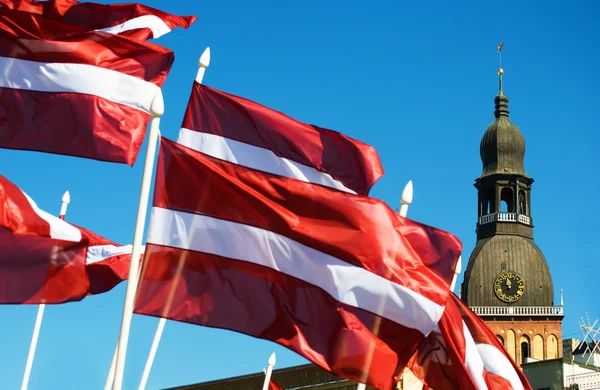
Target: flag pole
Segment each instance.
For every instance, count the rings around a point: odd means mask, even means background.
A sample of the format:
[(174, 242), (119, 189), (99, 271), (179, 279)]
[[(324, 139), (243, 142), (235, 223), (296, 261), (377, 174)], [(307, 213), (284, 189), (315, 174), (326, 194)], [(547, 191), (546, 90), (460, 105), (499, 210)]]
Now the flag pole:
[(265, 373), (265, 379), (263, 385), (262, 390), (268, 390), (268, 389), (273, 368), (275, 366), (276, 362), (276, 355), (274, 351), (269, 357), (267, 369)]
[[(162, 317), (159, 321), (147, 360), (140, 383), (138, 390), (144, 390), (146, 386), (153, 363), (166, 322), (166, 318)], [(202, 54), (199, 60), (197, 73), (195, 81), (200, 84), (202, 83), (206, 68), (208, 68), (210, 63), (210, 47), (207, 47)]]
[(131, 257), (126, 291), (120, 333), (117, 348), (113, 389), (117, 390), (121, 390), (122, 386), (126, 355), (128, 341), (135, 297), (137, 286), (140, 256), (142, 248), (142, 243), (148, 204), (155, 157), (158, 140), (160, 136), (159, 131), (160, 119), (164, 112), (164, 102), (161, 88), (159, 89), (151, 104), (151, 109), (152, 117), (150, 121), (150, 127), (145, 162), (142, 177), (136, 223), (134, 233)]
[[(403, 190), (401, 194), (400, 201), (401, 205), (399, 211), (399, 215), (406, 218), (407, 214), (409, 205), (413, 202), (413, 184), (411, 179), (406, 185)], [(379, 329), (381, 319), (378, 316), (373, 328), (373, 332), (377, 333)], [(363, 383), (357, 384), (356, 390), (365, 390), (367, 386)], [(369, 360), (373, 357), (369, 356)], [(383, 304), (383, 299), (380, 303)], [(369, 363), (370, 366), (370, 360)]]
[[(45, 309), (45, 304), (41, 303), (38, 307), (38, 310), (35, 323), (31, 342), (26, 364), (21, 390), (27, 390), (33, 362), (42, 321)], [(67, 190), (63, 195), (59, 218), (64, 220), (68, 206), (70, 202), (70, 195)]]
[(454, 276), (451, 284), (450, 291), (453, 291), (455, 287), (455, 286), (458, 276), (461, 272), (462, 264), (461, 257), (460, 255), (455, 269), (455, 271)]

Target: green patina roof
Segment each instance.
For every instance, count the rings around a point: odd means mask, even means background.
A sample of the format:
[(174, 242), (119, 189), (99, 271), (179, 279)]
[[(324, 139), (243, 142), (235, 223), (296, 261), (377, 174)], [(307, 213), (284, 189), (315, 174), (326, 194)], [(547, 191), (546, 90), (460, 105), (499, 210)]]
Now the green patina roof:
[(509, 120), (508, 97), (501, 92), (494, 98), (495, 106), (495, 120), (486, 130), (482, 138), (480, 145), (480, 153), (483, 166), (483, 171), (480, 178), (498, 174), (513, 174), (528, 177), (524, 168), (525, 140), (523, 135), (517, 126), (516, 126)]

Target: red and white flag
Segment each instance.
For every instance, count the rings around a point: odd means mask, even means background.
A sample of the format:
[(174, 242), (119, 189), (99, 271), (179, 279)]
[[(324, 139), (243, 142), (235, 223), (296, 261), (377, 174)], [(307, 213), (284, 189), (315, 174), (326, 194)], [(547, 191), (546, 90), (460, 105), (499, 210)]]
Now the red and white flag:
[(88, 239), (89, 245), (86, 257), (86, 270), (90, 285), (88, 294), (91, 295), (107, 292), (123, 281), (127, 280), (131, 257), (132, 245), (119, 245), (84, 228), (78, 227), (82, 232), (83, 236)]
[(411, 360), (408, 366), (413, 372), (427, 387), (423, 388), (443, 389), (458, 388), (467, 390), (471, 389), (516, 390), (526, 389), (531, 390), (531, 386), (519, 368), (510, 357), (506, 350), (485, 323), (462, 302), (456, 295), (452, 293), (450, 297), (438, 326), (423, 342)]
[[(134, 312), (202, 325), (228, 329), (276, 342), (289, 348), (334, 374), (381, 389), (391, 389), (397, 376), (425, 336), (434, 328), (443, 312), (461, 245), (453, 235), (399, 216), (382, 201), (249, 168), (203, 154), (163, 138), (161, 142), (154, 199), (140, 284)], [(372, 330), (377, 322), (380, 326), (376, 335)]]
[(374, 184), (384, 173), (376, 150), (372, 147), (338, 132), (299, 122), (283, 114), (244, 98), (225, 93), (195, 82), (178, 139), (178, 143), (211, 156), (265, 172), (288, 177), (329, 187), (348, 192), (366, 195)]
[[(81, 28), (59, 23), (39, 15), (0, 8), (0, 148), (31, 150), (122, 163), (133, 165), (144, 138), (153, 99), (159, 94), (174, 58), (172, 51), (156, 45), (101, 32), (82, 32)], [(68, 33), (73, 34), (65, 38), (56, 38)]]
[(126, 36), (131, 38), (145, 40), (152, 38), (157, 38), (179, 27), (186, 29), (198, 19), (194, 16), (177, 16), (138, 3), (118, 4), (104, 4), (89, 2), (80, 2), (73, 0), (0, 0), (0, 8), (6, 8), (43, 15), (61, 22), (86, 28), (89, 31), (102, 31)]
[(0, 175), (0, 304), (24, 304), (57, 303), (80, 300), (87, 294), (89, 286), (86, 270), (87, 241), (82, 235), (80, 230), (64, 221), (39, 209), (34, 201), (12, 183)]
[(122, 281), (127, 279), (129, 264), (131, 257), (131, 245), (121, 246), (86, 229), (73, 225), (38, 208), (35, 202), (25, 193), (4, 177), (0, 176), (0, 304), (16, 303), (21, 304), (60, 303), (80, 300), (89, 295), (107, 292)]

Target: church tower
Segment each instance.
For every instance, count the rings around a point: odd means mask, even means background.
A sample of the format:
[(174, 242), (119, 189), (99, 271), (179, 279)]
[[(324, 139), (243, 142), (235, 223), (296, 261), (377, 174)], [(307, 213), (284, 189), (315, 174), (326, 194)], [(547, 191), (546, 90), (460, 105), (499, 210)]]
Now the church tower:
[(532, 185), (534, 181), (524, 169), (525, 141), (522, 131), (509, 120), (508, 98), (503, 92), (501, 67), (498, 72), (500, 79), (499, 93), (495, 98), (495, 118), (483, 135), (480, 145), (480, 154), (483, 166), (482, 174), (474, 181), (478, 194), (477, 210), (478, 218), (476, 226), (477, 242), (469, 260), (461, 290), (461, 297), (472, 310), (481, 317), (496, 334), (514, 360), (520, 365), (530, 358), (541, 360), (562, 357), (562, 336), (561, 323), (563, 316), (562, 301), (560, 306), (554, 306), (554, 289), (549, 267), (542, 252), (533, 239), (534, 221), (532, 217)]

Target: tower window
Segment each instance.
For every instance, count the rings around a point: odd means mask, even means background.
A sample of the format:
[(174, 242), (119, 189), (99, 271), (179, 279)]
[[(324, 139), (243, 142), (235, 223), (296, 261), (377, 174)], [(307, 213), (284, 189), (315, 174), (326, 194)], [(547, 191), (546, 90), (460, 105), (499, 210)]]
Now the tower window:
[(513, 192), (512, 188), (508, 187), (504, 187), (501, 191), (501, 207), (500, 211), (503, 212), (509, 212), (513, 213), (515, 212), (514, 203)]
[(507, 268), (507, 264), (505, 263), (501, 263), (501, 271), (505, 271)]
[(527, 362), (526, 361), (526, 360), (529, 356), (529, 344), (527, 341), (523, 341), (521, 344), (521, 348), (522, 364)]
[(491, 214), (495, 212), (495, 199), (494, 192), (490, 190), (487, 194), (487, 195), (484, 208), (485, 212), (485, 214)]

